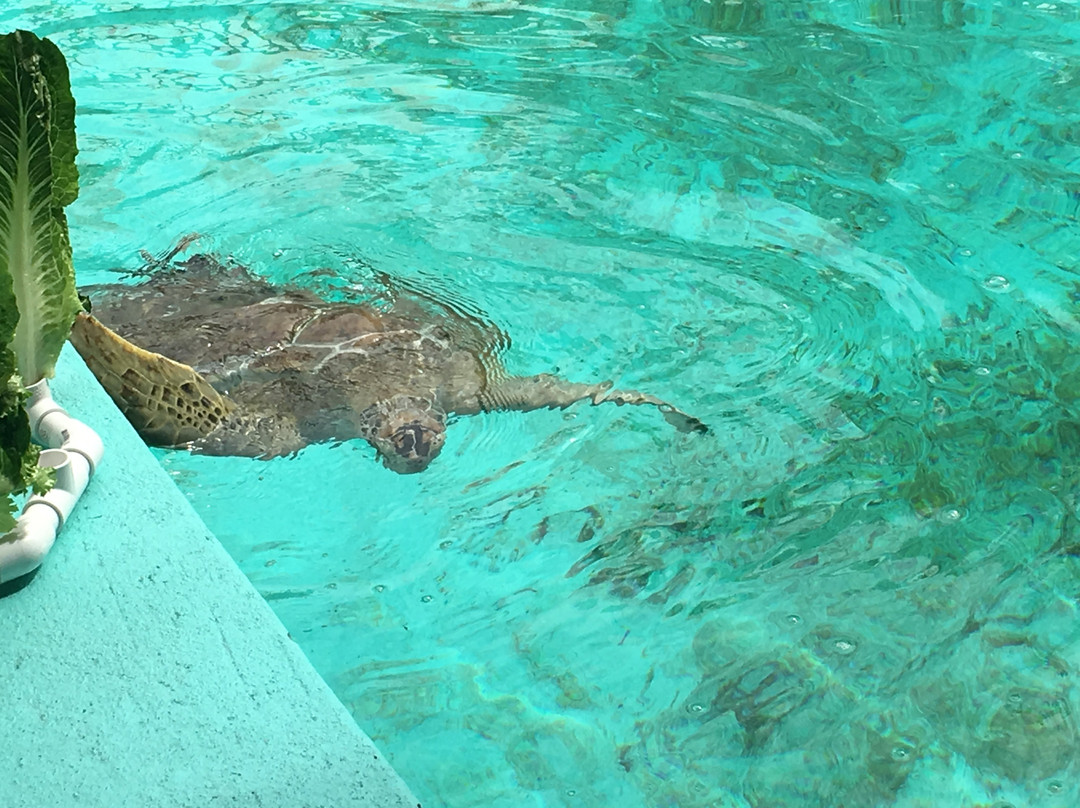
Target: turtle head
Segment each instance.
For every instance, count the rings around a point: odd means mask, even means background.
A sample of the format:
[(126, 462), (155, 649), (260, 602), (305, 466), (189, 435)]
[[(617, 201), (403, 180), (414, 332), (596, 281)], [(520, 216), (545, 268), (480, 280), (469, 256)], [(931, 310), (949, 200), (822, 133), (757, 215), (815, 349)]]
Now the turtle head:
[(365, 421), (364, 436), (376, 448), (385, 467), (402, 474), (415, 473), (424, 470), (441, 450), (445, 441), (445, 416), (433, 407), (430, 401), (410, 396), (398, 395), (386, 401), (380, 402), (364, 412)]

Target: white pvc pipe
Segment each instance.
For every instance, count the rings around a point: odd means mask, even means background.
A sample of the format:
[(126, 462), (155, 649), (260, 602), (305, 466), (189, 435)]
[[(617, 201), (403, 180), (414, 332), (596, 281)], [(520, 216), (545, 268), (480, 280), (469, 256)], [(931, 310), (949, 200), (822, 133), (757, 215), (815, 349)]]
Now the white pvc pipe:
[(104, 448), (99, 436), (85, 424), (73, 418), (53, 400), (46, 381), (42, 380), (28, 388), (31, 394), (26, 406), (34, 439), (48, 448), (41, 451), (38, 466), (56, 469), (56, 485), (44, 495), (34, 495), (29, 498), (15, 528), (0, 538), (0, 584), (13, 580), (31, 572), (37, 568), (54, 544), (57, 533), (67, 519), (101, 460)]

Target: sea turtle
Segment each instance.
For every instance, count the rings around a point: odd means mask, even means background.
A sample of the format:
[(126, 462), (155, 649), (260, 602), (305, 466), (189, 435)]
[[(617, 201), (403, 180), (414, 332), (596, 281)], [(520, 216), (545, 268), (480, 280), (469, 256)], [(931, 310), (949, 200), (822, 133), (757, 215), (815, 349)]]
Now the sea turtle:
[(421, 472), (442, 449), (448, 414), (470, 415), (483, 411), (564, 408), (577, 401), (654, 405), (680, 431), (708, 431), (702, 422), (654, 396), (611, 389), (611, 383), (578, 384), (547, 374), (526, 377), (507, 375), (497, 356), (509, 343), (501, 330), (485, 319), (391, 278), (379, 276), (383, 299), (364, 303), (330, 302), (305, 289), (275, 286), (240, 266), (221, 263), (211, 255), (199, 254), (176, 264), (168, 253), (142, 283), (105, 285), (84, 290), (95, 314), (79, 313), (70, 340), (112, 398), (148, 444), (187, 447), (204, 454), (270, 457), (292, 453), (312, 443), (362, 437), (374, 446), (386, 466), (399, 473)]

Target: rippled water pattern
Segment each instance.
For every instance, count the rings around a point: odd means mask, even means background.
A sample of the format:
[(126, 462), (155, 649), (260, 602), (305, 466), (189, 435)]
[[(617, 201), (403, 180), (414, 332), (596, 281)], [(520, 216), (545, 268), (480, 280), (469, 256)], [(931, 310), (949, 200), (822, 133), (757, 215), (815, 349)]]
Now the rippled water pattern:
[(162, 460), (363, 727), (372, 734), (427, 806), (723, 806), (727, 808), (906, 806), (1075, 806), (1080, 800), (1078, 745), (1080, 375), (1077, 260), (1080, 193), (1080, 11), (1074, 2), (778, 2), (730, 1), (397, 2), (131, 3), (69, 0), (0, 11), (0, 20), (51, 35), (68, 52), (78, 104), (83, 192), (70, 217), (81, 279), (98, 282), (190, 231), (274, 278), (349, 287), (372, 264), (482, 309), (511, 335), (510, 370), (615, 382), (669, 398), (712, 424), (712, 435), (678, 435), (651, 411), (612, 407), (485, 415), (454, 423), (443, 456), (423, 475), (401, 478), (377, 466), (366, 443), (311, 447), (295, 458), (261, 462), (161, 452)]

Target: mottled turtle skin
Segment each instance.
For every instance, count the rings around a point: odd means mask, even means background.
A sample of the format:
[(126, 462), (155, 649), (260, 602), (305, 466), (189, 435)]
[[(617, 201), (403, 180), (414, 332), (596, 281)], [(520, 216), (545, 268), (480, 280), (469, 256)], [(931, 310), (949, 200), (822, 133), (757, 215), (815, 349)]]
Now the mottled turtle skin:
[(367, 304), (329, 302), (304, 289), (275, 287), (242, 267), (223, 266), (210, 256), (196, 255), (185, 262), (158, 267), (144, 283), (92, 287), (84, 291), (92, 303), (93, 315), (79, 314), (71, 340), (95, 375), (146, 441), (154, 445), (187, 447), (206, 454), (270, 457), (291, 453), (313, 443), (363, 438), (375, 447), (387, 467), (404, 474), (423, 470), (443, 447), (447, 414), (467, 415), (498, 409), (530, 410), (545, 407), (565, 407), (578, 400), (654, 405), (681, 431), (706, 431), (703, 423), (654, 397), (630, 391), (610, 391), (610, 384), (574, 384), (549, 375), (518, 377), (506, 375), (497, 355), (509, 342), (493, 324), (387, 278), (380, 278), (384, 300)]

